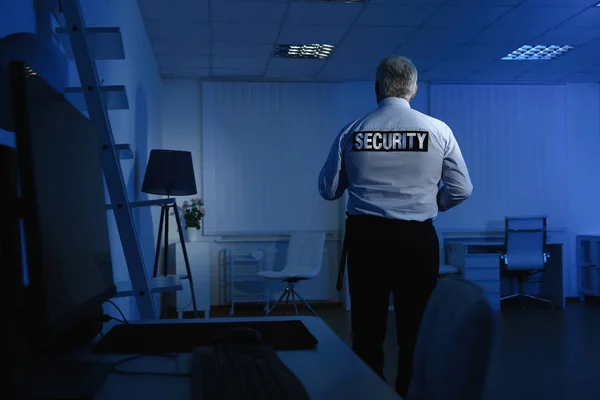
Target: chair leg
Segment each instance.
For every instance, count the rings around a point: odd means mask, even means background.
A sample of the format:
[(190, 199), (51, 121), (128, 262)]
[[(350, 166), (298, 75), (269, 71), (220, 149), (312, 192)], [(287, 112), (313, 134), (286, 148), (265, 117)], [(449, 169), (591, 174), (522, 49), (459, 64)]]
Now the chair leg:
[(286, 287), (286, 288), (283, 292), (278, 300), (274, 303), (273, 304), (270, 309), (266, 312), (266, 316), (270, 315), (270, 314), (276, 307), (279, 302), (283, 299), (286, 294), (289, 296), (289, 288)]
[(310, 311), (313, 315), (318, 317), (317, 313), (313, 310), (313, 309), (298, 293), (294, 288), (293, 286), (291, 289), (292, 291), (298, 298)]
[(549, 304), (552, 308), (554, 311), (555, 307), (551, 300), (543, 298), (538, 296), (526, 294), (523, 295), (523, 296), (530, 299), (535, 300), (536, 300)]
[(514, 293), (516, 294), (513, 294), (501, 297), (500, 301), (513, 298), (518, 297), (521, 295), (518, 293)]
[(296, 298), (295, 291), (292, 286), (291, 292), (290, 290), (294, 308), (295, 310), (296, 316), (297, 316), (301, 315), (299, 313), (298, 306), (297, 304), (299, 300)]

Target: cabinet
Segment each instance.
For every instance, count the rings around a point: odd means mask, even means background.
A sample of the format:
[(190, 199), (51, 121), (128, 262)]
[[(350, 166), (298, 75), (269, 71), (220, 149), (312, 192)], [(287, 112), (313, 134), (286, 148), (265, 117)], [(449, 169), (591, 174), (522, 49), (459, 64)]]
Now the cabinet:
[(486, 297), (494, 310), (499, 311), (500, 309), (501, 288), (500, 269), (500, 254), (502, 250), (502, 246), (481, 241), (480, 243), (470, 243), (466, 242), (458, 243), (453, 243), (446, 247), (449, 249), (448, 258), (448, 263), (459, 268), (464, 278), (474, 283), (483, 289)]
[(577, 246), (576, 250), (577, 256), (578, 284), (578, 289), (580, 296), (600, 296), (600, 235), (577, 236), (576, 240)]

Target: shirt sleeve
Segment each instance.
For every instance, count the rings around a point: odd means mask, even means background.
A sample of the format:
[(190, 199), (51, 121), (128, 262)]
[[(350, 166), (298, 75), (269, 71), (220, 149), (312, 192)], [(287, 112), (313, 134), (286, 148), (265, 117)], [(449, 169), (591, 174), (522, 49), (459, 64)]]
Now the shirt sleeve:
[(323, 199), (332, 201), (341, 197), (347, 188), (348, 184), (346, 173), (344, 166), (343, 151), (343, 142), (348, 132), (354, 124), (354, 122), (341, 129), (343, 130), (336, 136), (324, 165), (319, 175), (318, 186), (319, 192)]
[(450, 128), (447, 128), (449, 132), (449, 138), (445, 150), (442, 168), (442, 179), (443, 187), (438, 191), (437, 200), (438, 208), (441, 212), (446, 211), (458, 205), (471, 196), (473, 187), (467, 167), (458, 144)]

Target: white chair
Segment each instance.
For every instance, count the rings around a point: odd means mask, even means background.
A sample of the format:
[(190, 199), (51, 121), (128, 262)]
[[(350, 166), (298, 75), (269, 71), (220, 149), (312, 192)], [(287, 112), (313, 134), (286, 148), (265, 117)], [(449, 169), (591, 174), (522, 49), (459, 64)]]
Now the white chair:
[(311, 279), (318, 275), (322, 267), (324, 249), (326, 236), (324, 232), (298, 232), (292, 234), (288, 246), (286, 263), (282, 271), (261, 271), (256, 274), (268, 280), (278, 280), (286, 283), (287, 286), (280, 297), (265, 314), (268, 315), (272, 312), (280, 301), (286, 296), (285, 303), (287, 305), (291, 297), (297, 315), (299, 315), (298, 311), (297, 302), (301, 302), (316, 316), (317, 314), (303, 298), (299, 295), (294, 286), (299, 281)]
[(509, 278), (515, 278), (518, 283), (518, 292), (502, 297), (501, 300), (513, 298), (525, 299), (526, 298), (538, 300), (553, 305), (550, 300), (537, 296), (525, 293), (525, 283), (530, 276), (542, 272), (545, 268), (549, 255), (546, 250), (547, 232), (547, 216), (531, 217), (505, 217), (505, 247), (504, 252), (501, 256), (502, 264), (502, 275)]
[(439, 277), (452, 276), (458, 276), (459, 272), (459, 268), (452, 265), (446, 264), (446, 256), (443, 236), (441, 232), (436, 228), (436, 230), (439, 242), (439, 252), (440, 256), (439, 260), (440, 264), (438, 274)]

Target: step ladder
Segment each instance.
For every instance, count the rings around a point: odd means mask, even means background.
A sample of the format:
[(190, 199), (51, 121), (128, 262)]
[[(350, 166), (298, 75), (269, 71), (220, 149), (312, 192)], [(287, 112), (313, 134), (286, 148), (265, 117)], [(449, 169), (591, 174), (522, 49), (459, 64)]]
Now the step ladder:
[[(114, 214), (131, 282), (117, 283), (117, 297), (135, 296), (140, 319), (156, 319), (159, 317), (153, 294), (182, 290), (181, 278), (177, 276), (162, 276), (148, 279), (139, 240), (131, 209), (136, 206), (161, 205), (161, 200), (129, 203), (126, 187), (119, 159), (129, 159), (134, 157), (128, 144), (115, 144), (113, 133), (107, 111), (111, 109), (129, 109), (128, 102), (124, 86), (101, 86), (96, 67), (95, 60), (117, 60), (125, 58), (120, 28), (96, 28), (86, 27), (79, 0), (59, 0), (54, 3), (53, 15), (60, 21), (61, 27), (55, 30), (55, 35), (75, 62), (82, 87), (67, 89), (64, 96), (82, 111), (88, 111), (90, 120), (96, 125), (102, 148), (101, 158), (102, 166), (111, 204), (107, 206)], [(189, 275), (190, 289), (194, 293), (192, 278)]]

